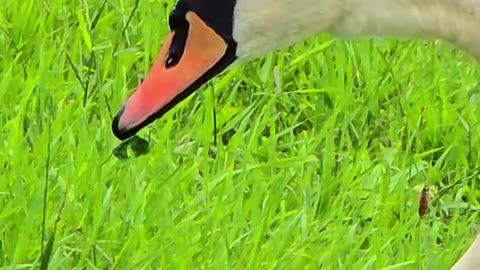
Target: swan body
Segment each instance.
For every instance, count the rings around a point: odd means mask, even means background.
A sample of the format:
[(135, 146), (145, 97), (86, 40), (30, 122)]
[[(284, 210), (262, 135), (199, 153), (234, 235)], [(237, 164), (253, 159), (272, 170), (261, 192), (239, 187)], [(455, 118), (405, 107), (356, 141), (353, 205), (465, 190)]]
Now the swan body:
[[(283, 48), (321, 32), (328, 32), (342, 38), (371, 37), (383, 37), (440, 39), (451, 43), (464, 50), (480, 61), (480, 0), (200, 0), (178, 0), (169, 17), (170, 34), (166, 38), (161, 50), (147, 77), (119, 111), (113, 120), (112, 129), (116, 137), (123, 140), (129, 138), (164, 114), (195, 91), (206, 82), (233, 64), (248, 61), (261, 56), (270, 51)], [(480, 234), (468, 250), (452, 269), (459, 270), (480, 269)]]
[(452, 270), (476, 270), (480, 269), (480, 235), (479, 233), (471, 245), (463, 255), (455, 264), (451, 269)]

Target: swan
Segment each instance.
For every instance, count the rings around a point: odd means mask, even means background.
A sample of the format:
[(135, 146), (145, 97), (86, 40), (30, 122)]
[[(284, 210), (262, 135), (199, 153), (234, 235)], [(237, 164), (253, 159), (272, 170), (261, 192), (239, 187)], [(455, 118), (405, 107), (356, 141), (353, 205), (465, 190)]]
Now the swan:
[(451, 269), (452, 270), (475, 270), (480, 269), (480, 234), (478, 234), (475, 239), (471, 245), (463, 255), (455, 264)]
[(191, 94), (206, 82), (232, 65), (255, 59), (273, 50), (280, 49), (322, 32), (327, 32), (342, 38), (376, 37), (439, 39), (452, 43), (480, 61), (480, 0), (201, 0), (178, 0), (170, 14), (169, 19), (170, 31), (147, 77), (121, 108), (113, 119), (112, 130), (115, 136), (122, 140), (128, 139), (149, 124), (160, 117)]
[[(159, 118), (209, 80), (234, 64), (246, 62), (258, 58), (271, 51), (283, 48), (322, 32), (327, 32), (342, 38), (375, 37), (438, 39), (451, 43), (480, 61), (480, 0), (200, 0), (178, 0), (169, 16), (170, 31), (147, 77), (119, 110), (112, 122), (112, 130), (115, 136), (122, 140), (130, 138), (143, 128)], [(480, 269), (480, 234), (452, 269)]]

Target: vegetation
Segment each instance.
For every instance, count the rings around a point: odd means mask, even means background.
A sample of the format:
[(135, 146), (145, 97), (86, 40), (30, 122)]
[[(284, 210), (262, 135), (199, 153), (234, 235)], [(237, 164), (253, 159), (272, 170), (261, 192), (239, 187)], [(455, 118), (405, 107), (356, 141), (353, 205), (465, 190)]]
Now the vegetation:
[[(0, 103), (4, 105), (0, 118), (0, 264), (6, 269), (38, 268), (42, 262), (54, 269), (448, 269), (468, 247), (478, 229), (480, 145), (478, 68), (473, 59), (443, 42), (384, 40), (337, 40), (326, 33), (253, 62), (233, 67), (209, 83), (138, 135), (149, 142), (150, 153), (120, 160), (111, 153), (120, 144), (111, 132), (111, 118), (149, 70), (168, 31), (167, 16), (174, 1), (93, 0), (89, 1), (42, 0), (7, 1), (0, 6)], [(421, 220), (418, 213), (420, 191), (426, 184), (430, 187), (430, 212)]]

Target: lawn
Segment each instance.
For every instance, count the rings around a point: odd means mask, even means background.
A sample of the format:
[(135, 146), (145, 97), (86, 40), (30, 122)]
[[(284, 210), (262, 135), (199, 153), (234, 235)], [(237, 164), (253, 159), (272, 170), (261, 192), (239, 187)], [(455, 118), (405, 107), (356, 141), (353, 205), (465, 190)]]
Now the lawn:
[[(338, 40), (326, 33), (255, 61), (233, 67), (210, 82), (159, 120), (138, 134), (150, 144), (150, 153), (121, 160), (111, 153), (121, 143), (111, 133), (111, 121), (114, 114), (147, 73), (168, 31), (166, 18), (174, 1), (95, 0), (85, 1), (6, 1), (0, 7), (0, 103), (4, 105), (0, 118), (0, 265), (5, 269), (38, 269), (43, 260), (48, 261), (51, 269), (448, 269), (468, 247), (479, 229), (480, 185), (480, 105), (479, 68), (471, 57), (443, 42), (384, 40)], [(425, 184), (430, 187), (430, 212), (422, 219), (418, 216), (419, 195)]]

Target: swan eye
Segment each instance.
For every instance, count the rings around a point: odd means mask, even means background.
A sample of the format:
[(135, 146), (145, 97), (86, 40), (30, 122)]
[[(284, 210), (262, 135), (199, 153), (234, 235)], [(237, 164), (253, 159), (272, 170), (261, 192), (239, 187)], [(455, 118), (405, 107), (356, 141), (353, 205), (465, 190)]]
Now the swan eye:
[(180, 59), (180, 57), (178, 53), (174, 52), (170, 52), (170, 53), (166, 60), (165, 65), (165, 66), (167, 69), (173, 67), (177, 65)]
[(189, 24), (185, 17), (185, 14), (181, 17), (178, 12), (173, 12), (169, 19), (170, 26), (172, 30), (173, 34), (172, 41), (169, 50), (168, 56), (165, 62), (165, 66), (167, 69), (173, 67), (177, 65), (181, 59), (184, 52), (188, 35), (189, 29)]

